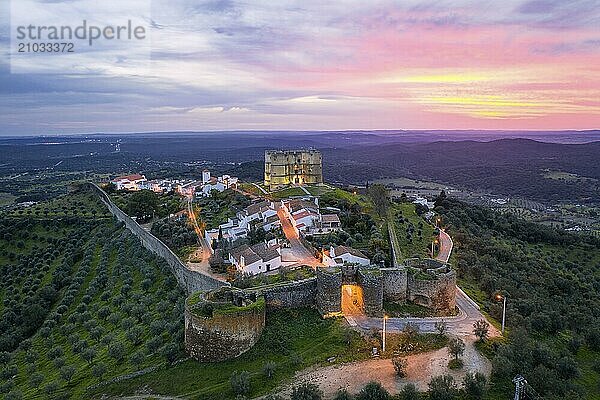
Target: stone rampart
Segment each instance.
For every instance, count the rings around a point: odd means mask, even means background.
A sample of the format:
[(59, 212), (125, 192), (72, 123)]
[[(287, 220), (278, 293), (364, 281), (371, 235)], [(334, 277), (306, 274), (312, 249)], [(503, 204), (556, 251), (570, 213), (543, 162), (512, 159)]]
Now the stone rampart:
[(407, 285), (408, 281), (406, 268), (382, 268), (381, 271), (383, 275), (384, 294), (384, 298), (386, 301), (397, 302), (405, 301), (407, 297)]
[(246, 289), (247, 292), (252, 292), (264, 297), (268, 311), (281, 308), (291, 308), (312, 307), (316, 306), (317, 276), (298, 281), (286, 282), (273, 285), (269, 285)]
[(384, 294), (383, 275), (381, 271), (378, 269), (359, 269), (357, 273), (357, 283), (362, 287), (364, 308), (365, 314), (371, 316), (381, 316), (383, 312), (383, 302)]
[[(201, 294), (197, 294), (187, 299), (185, 311), (185, 349), (192, 358), (202, 362), (211, 362), (222, 361), (239, 356), (251, 348), (259, 340), (265, 325), (265, 299), (261, 297), (252, 302), (238, 306), (230, 302), (212, 301), (206, 298)], [(191, 300), (195, 300), (193, 305)]]
[(144, 247), (161, 257), (167, 262), (180, 287), (189, 294), (198, 291), (206, 291), (216, 289), (225, 286), (229, 286), (229, 283), (223, 282), (198, 272), (189, 270), (181, 260), (161, 241), (149, 232), (145, 230), (135, 221), (113, 203), (108, 194), (96, 185), (92, 183), (88, 185), (99, 195), (103, 203), (107, 206), (109, 210), (118, 220), (123, 222), (127, 228), (139, 239)]
[(341, 293), (342, 279), (342, 273), (340, 269), (335, 267), (328, 268), (317, 268), (317, 282), (316, 303), (317, 309), (323, 316), (333, 315), (341, 313), (342, 291)]

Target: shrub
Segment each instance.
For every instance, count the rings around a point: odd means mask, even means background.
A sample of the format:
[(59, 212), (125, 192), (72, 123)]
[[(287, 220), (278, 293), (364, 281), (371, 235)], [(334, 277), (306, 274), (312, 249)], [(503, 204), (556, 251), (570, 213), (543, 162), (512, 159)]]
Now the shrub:
[(481, 341), (485, 341), (487, 339), (489, 332), (489, 323), (483, 319), (482, 319), (473, 323), (473, 332), (477, 338)]
[(357, 400), (388, 400), (390, 397), (389, 393), (385, 390), (379, 382), (371, 382), (367, 383), (366, 387), (363, 387), (356, 397)]
[(465, 342), (458, 338), (451, 338), (448, 344), (448, 350), (449, 354), (453, 356), (456, 361), (461, 355), (463, 355), (465, 348)]
[(323, 398), (323, 394), (321, 390), (315, 385), (311, 383), (307, 383), (305, 382), (296, 387), (293, 388), (290, 400), (320, 400)]
[(429, 389), (428, 392), (430, 400), (452, 400), (457, 393), (456, 385), (452, 376), (448, 375), (443, 375), (432, 378), (428, 385)]
[(333, 398), (333, 400), (352, 400), (353, 398), (353, 396), (345, 389), (342, 389), (338, 390)]
[(486, 391), (486, 385), (487, 381), (486, 377), (482, 374), (478, 372), (475, 373), (469, 372), (465, 375), (463, 382), (465, 393), (468, 399), (473, 400), (479, 400), (483, 399)]
[(405, 385), (402, 389), (399, 394), (400, 400), (419, 400), (420, 395), (416, 388), (415, 384), (410, 383), (410, 384)]
[(237, 372), (239, 371), (234, 371), (230, 378), (230, 382), (232, 390), (236, 395), (244, 395), (250, 392), (250, 373), (246, 371)]
[(273, 361), (269, 361), (264, 364), (262, 369), (263, 375), (269, 379), (271, 379), (273, 376), (276, 369), (276, 363), (272, 362)]
[(453, 370), (460, 369), (464, 366), (464, 364), (462, 360), (457, 358), (450, 360), (448, 364), (448, 368)]
[(407, 370), (408, 362), (406, 358), (395, 357), (391, 359), (397, 376), (401, 377), (405, 377), (406, 375)]

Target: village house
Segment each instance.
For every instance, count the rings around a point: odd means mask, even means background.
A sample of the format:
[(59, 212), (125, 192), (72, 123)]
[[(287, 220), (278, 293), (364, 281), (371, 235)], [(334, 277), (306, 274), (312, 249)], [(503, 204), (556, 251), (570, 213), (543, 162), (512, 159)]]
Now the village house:
[(201, 190), (196, 193), (200, 194), (205, 197), (210, 196), (212, 191), (215, 190), (219, 192), (223, 192), (227, 189), (233, 188), (237, 188), (238, 181), (238, 177), (232, 177), (229, 175), (224, 175), (217, 177), (212, 177), (209, 170), (205, 169), (202, 174), (202, 181)]
[(237, 213), (237, 217), (240, 222), (240, 226), (247, 228), (249, 228), (251, 222), (257, 220), (264, 222), (270, 217), (278, 215), (274, 204), (272, 201), (266, 200), (252, 204), (245, 209)]
[(262, 242), (251, 246), (244, 244), (230, 251), (229, 258), (230, 263), (235, 266), (240, 273), (252, 275), (271, 271), (279, 269), (282, 263), (281, 258), (281, 250), (279, 244), (269, 244)]
[(116, 186), (116, 190), (122, 190), (135, 191), (144, 190), (147, 180), (144, 175), (136, 174), (128, 175), (117, 177), (110, 182)]
[(350, 264), (366, 266), (370, 265), (370, 259), (358, 250), (347, 246), (338, 245), (340, 246), (330, 246), (329, 250), (323, 252), (323, 263), (328, 266), (338, 266), (346, 264)]
[(270, 231), (280, 226), (280, 222), (273, 202), (267, 200), (252, 204), (243, 210), (237, 213), (236, 218), (229, 218), (227, 222), (214, 229), (205, 231), (205, 238), (211, 247), (213, 252), (212, 245), (218, 238), (220, 230), (223, 238), (231, 243), (239, 239), (247, 237), (252, 225), (266, 231)]

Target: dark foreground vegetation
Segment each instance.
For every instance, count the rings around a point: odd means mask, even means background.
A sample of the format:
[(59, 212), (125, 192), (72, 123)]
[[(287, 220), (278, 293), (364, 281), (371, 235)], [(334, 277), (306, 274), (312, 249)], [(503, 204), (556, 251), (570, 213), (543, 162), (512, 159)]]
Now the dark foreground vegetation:
[(600, 397), (600, 312), (600, 240), (591, 237), (576, 235), (523, 221), (513, 216), (500, 214), (489, 210), (446, 199), (437, 203), (436, 211), (442, 215), (443, 224), (448, 226), (456, 245), (455, 254), (460, 283), (497, 320), (501, 319), (501, 303), (495, 300), (496, 294), (507, 296), (507, 309), (508, 345), (489, 343), (480, 346), (493, 360), (493, 398), (506, 398), (510, 395), (512, 378), (517, 374), (522, 374), (536, 391), (547, 399), (596, 399)]

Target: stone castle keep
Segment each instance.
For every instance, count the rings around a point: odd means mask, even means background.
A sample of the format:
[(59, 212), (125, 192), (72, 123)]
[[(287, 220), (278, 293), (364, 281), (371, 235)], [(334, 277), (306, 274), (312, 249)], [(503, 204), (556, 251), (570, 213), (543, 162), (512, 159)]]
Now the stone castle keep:
[(235, 357), (250, 349), (259, 339), (265, 324), (265, 314), (273, 309), (307, 307), (315, 308), (325, 317), (342, 315), (345, 302), (343, 288), (347, 285), (357, 287), (361, 294), (360, 303), (356, 306), (367, 316), (379, 317), (383, 315), (383, 301), (401, 302), (408, 300), (432, 309), (441, 314), (449, 314), (455, 310), (456, 275), (449, 265), (432, 259), (408, 259), (403, 266), (391, 268), (368, 267), (352, 265), (316, 269), (316, 276), (303, 280), (246, 289), (224, 288), (191, 296), (186, 303), (185, 320), (185, 347), (190, 356), (200, 361), (220, 361)]
[(322, 157), (320, 152), (313, 149), (307, 150), (269, 150), (265, 151), (265, 167), (264, 182), (265, 186), (271, 189), (293, 184), (317, 184), (323, 182), (322, 173)]

